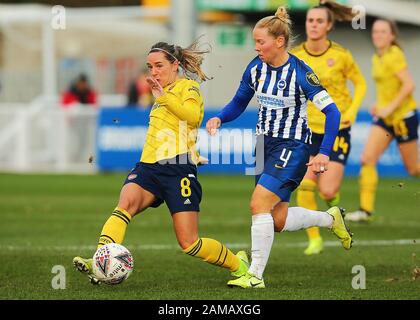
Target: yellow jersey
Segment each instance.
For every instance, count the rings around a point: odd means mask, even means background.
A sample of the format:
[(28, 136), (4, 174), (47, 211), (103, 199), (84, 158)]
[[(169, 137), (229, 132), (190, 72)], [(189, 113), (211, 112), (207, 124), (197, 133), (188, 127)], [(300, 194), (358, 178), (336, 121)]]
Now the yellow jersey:
[[(366, 81), (357, 64), (354, 60), (350, 51), (330, 40), (329, 46), (327, 50), (320, 54), (311, 53), (303, 42), (291, 50), (290, 52), (310, 66), (318, 77), (323, 87), (326, 89), (341, 113), (341, 121), (349, 120), (352, 124), (355, 122), (357, 114), (366, 92)], [(311, 130), (316, 133), (320, 134), (324, 133), (325, 116), (313, 103), (308, 101), (308, 123)], [(354, 96), (352, 97), (347, 85), (347, 80), (351, 80), (354, 85)], [(344, 126), (341, 122), (340, 129)]]
[[(377, 99), (376, 102), (376, 107), (380, 109), (388, 106), (395, 98), (401, 88), (402, 84), (397, 75), (399, 72), (407, 68), (407, 64), (405, 56), (402, 50), (398, 46), (393, 45), (382, 55), (374, 54), (372, 58), (372, 76), (375, 82)], [(416, 102), (414, 99), (412, 93), (404, 99), (404, 100), (391, 115), (384, 119), (384, 122), (388, 125), (394, 125), (392, 124), (405, 118), (407, 114), (416, 109)]]
[(191, 153), (191, 158), (197, 165), (199, 156), (196, 147), (197, 134), (204, 115), (204, 105), (199, 85), (195, 80), (179, 79), (164, 88), (164, 94), (156, 99), (151, 111), (149, 125), (145, 142), (140, 161), (147, 163), (154, 163), (161, 160), (174, 158), (178, 155), (187, 153)]

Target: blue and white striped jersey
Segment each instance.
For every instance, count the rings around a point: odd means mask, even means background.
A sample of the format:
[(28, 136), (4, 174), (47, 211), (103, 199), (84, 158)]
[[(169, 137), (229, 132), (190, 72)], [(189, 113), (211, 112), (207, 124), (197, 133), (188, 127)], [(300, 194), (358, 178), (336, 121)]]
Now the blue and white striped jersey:
[(307, 123), (307, 100), (310, 99), (321, 110), (333, 102), (327, 92), (321, 85), (317, 77), (309, 66), (292, 54), (289, 54), (289, 59), (283, 66), (275, 68), (265, 63), (258, 57), (254, 58), (249, 64), (244, 72), (240, 86), (237, 93), (243, 97), (250, 100), (255, 93), (259, 106), (259, 116), (256, 131), (257, 135), (262, 134), (274, 137), (295, 139), (306, 142), (310, 139), (311, 133)]

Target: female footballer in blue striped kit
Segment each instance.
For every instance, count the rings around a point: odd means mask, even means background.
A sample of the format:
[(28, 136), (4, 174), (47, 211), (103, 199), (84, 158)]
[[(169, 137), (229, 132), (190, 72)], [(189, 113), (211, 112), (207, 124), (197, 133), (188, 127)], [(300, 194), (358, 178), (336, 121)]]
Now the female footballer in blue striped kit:
[[(291, 35), (291, 22), (285, 8), (281, 6), (274, 16), (265, 17), (258, 22), (253, 31), (255, 46), (258, 56), (252, 60), (245, 70), (239, 88), (234, 97), (217, 116), (208, 121), (206, 127), (210, 135), (214, 134), (221, 124), (234, 120), (244, 111), (255, 93), (259, 104), (258, 122), (256, 127), (257, 141), (257, 163), (263, 156), (264, 166), (262, 174), (256, 176), (256, 186), (252, 195), (250, 206), (252, 217), (251, 235), (252, 247), (252, 263), (247, 273), (239, 278), (229, 281), (227, 285), (245, 288), (265, 288), (263, 273), (267, 263), (273, 242), (275, 231), (295, 231), (314, 226), (330, 228), (341, 241), (345, 249), (351, 249), (352, 236), (345, 226), (341, 210), (337, 207), (332, 207), (326, 212), (315, 211), (298, 207), (288, 208), (291, 193), (299, 186), (309, 165), (315, 173), (322, 173), (328, 169), (329, 156), (339, 128), (340, 114), (335, 104), (310, 67), (287, 51), (290, 43)], [(309, 162), (309, 145), (311, 138), (311, 132), (307, 123), (307, 103), (310, 99), (326, 115), (325, 134), (318, 154)], [(259, 144), (263, 144), (263, 152), (258, 154)]]

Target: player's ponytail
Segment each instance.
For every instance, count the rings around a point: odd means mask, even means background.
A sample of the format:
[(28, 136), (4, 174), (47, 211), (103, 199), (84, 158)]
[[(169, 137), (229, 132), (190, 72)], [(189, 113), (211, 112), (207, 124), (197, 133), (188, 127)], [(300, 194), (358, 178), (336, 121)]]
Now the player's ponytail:
[(204, 59), (203, 55), (211, 51), (208, 49), (200, 49), (198, 39), (189, 46), (185, 48), (176, 45), (172, 45), (165, 42), (159, 42), (153, 45), (149, 53), (158, 51), (164, 53), (166, 58), (172, 63), (178, 61), (185, 74), (186, 78), (193, 78), (198, 77), (202, 81), (211, 80), (202, 70), (201, 65)]
[(327, 10), (328, 20), (330, 22), (334, 25), (335, 21), (346, 22), (352, 21), (352, 20), (357, 14), (357, 12), (353, 12), (352, 8), (338, 3), (334, 1), (330, 0), (320, 0), (319, 5), (318, 5), (312, 8), (320, 8), (325, 9)]
[(278, 8), (275, 14), (275, 16), (279, 19), (285, 24), (289, 26), (293, 25), (292, 24), (291, 20), (287, 11), (285, 7), (283, 6), (282, 6)]
[(188, 78), (192, 75), (197, 75), (201, 81), (211, 80), (212, 78), (208, 77), (201, 69), (201, 65), (204, 59), (204, 54), (209, 53), (210, 49), (199, 49), (199, 42), (197, 38), (191, 45), (186, 48), (182, 48), (176, 45), (177, 50), (179, 53), (179, 60)]
[(283, 36), (285, 40), (285, 47), (288, 48), (291, 46), (292, 38), (292, 22), (286, 9), (283, 5), (276, 10), (275, 15), (265, 17), (258, 21), (254, 28), (267, 28), (269, 34), (276, 38), (280, 36)]

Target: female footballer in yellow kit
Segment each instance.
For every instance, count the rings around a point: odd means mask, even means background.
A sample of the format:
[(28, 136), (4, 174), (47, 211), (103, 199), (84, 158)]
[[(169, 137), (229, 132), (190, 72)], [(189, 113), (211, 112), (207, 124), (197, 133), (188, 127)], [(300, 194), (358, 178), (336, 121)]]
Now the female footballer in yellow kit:
[(378, 180), (376, 165), (380, 157), (385, 151), (393, 139), (397, 141), (401, 157), (408, 172), (411, 176), (420, 177), (420, 168), (418, 152), (418, 115), (416, 109), (416, 102), (413, 97), (414, 82), (408, 68), (405, 56), (397, 41), (398, 30), (396, 24), (392, 21), (384, 19), (379, 19), (374, 22), (372, 29), (372, 38), (376, 51), (372, 58), (372, 75), (376, 85), (376, 102), (371, 111), (374, 118), (370, 133), (362, 155), (362, 165), (359, 182), (360, 192), (360, 209), (347, 215), (347, 221), (369, 221), (374, 210), (375, 197)]
[[(120, 195), (119, 203), (103, 227), (99, 240), (98, 248), (109, 243), (123, 243), (127, 226), (134, 216), (150, 207), (156, 207), (165, 202), (172, 216), (175, 233), (179, 244), (186, 254), (198, 257), (209, 263), (229, 269), (233, 276), (239, 277), (245, 274), (248, 269), (248, 259), (245, 252), (241, 251), (234, 255), (224, 244), (209, 238), (200, 238), (198, 234), (198, 215), (202, 192), (197, 176), (198, 153), (196, 149), (197, 130), (202, 122), (204, 110), (199, 84), (195, 81), (179, 76), (179, 68), (183, 68), (184, 74), (196, 75), (203, 81), (208, 79), (200, 68), (205, 51), (198, 49), (198, 43), (194, 42), (190, 47), (184, 48), (160, 42), (152, 47), (147, 58), (147, 64), (150, 74), (147, 81), (156, 100), (150, 114), (150, 120), (146, 140), (140, 161), (127, 177)], [(75, 257), (73, 262), (78, 270), (88, 275), (92, 283), (99, 283), (92, 272), (92, 259)]]
[[(357, 64), (349, 51), (340, 45), (328, 39), (328, 35), (333, 28), (335, 20), (344, 21), (350, 21), (353, 17), (352, 9), (331, 1), (320, 1), (320, 4), (312, 8), (307, 12), (306, 21), (307, 40), (290, 51), (310, 66), (318, 76), (322, 85), (328, 92), (336, 104), (341, 113), (340, 129), (336, 138), (330, 158), (330, 163), (327, 171), (318, 176), (309, 168), (297, 191), (297, 205), (313, 210), (317, 210), (315, 191), (318, 186), (320, 198), (325, 200), (329, 207), (338, 206), (340, 199), (339, 191), (351, 146), (350, 135), (351, 125), (355, 122), (357, 113), (366, 92), (366, 82)], [(325, 115), (316, 108), (313, 103), (309, 101), (308, 108), (308, 124), (313, 133), (310, 153), (312, 158), (318, 153), (324, 134)], [(309, 244), (304, 253), (308, 255), (319, 254), (323, 249), (323, 243), (318, 226), (307, 229)], [(352, 98), (347, 83), (348, 79), (354, 84), (354, 93)]]

